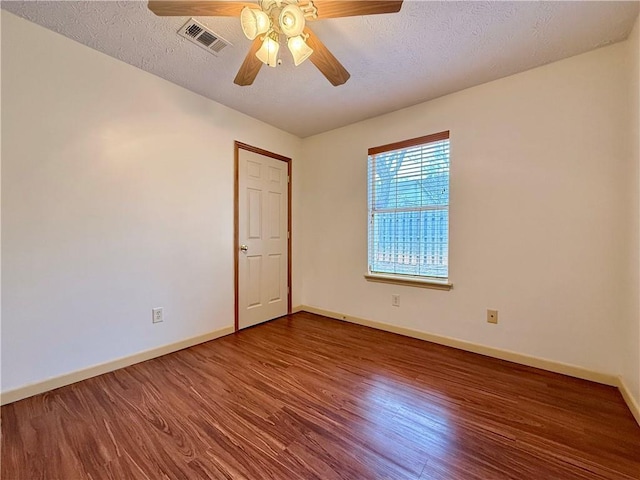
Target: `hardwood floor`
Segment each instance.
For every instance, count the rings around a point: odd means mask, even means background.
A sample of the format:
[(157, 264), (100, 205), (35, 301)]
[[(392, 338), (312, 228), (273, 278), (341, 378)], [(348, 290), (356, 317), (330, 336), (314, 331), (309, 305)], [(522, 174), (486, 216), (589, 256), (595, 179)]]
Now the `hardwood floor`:
[(144, 479), (347, 479), (351, 480), (498, 479), (640, 479), (640, 431), (617, 389), (301, 312), (226, 337), (2, 407), (2, 480)]

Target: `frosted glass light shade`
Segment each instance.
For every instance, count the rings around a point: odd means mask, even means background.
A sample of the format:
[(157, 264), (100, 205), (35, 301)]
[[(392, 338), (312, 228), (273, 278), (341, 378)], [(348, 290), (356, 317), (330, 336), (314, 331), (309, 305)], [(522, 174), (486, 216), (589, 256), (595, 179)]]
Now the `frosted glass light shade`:
[(277, 63), (277, 56), (279, 48), (279, 43), (269, 36), (266, 36), (261, 47), (256, 53), (256, 57), (265, 64), (271, 67), (276, 67)]
[(248, 39), (253, 40), (260, 34), (267, 32), (270, 27), (270, 21), (268, 16), (264, 11), (253, 8), (244, 7), (241, 12), (240, 21), (241, 19), (241, 25), (243, 32)]
[(299, 65), (303, 62), (313, 53), (313, 49), (308, 46), (302, 36), (297, 36), (289, 38), (288, 43), (288, 47), (293, 57), (295, 66)]
[(298, 6), (294, 4), (290, 4), (283, 8), (279, 16), (280, 30), (288, 37), (294, 37), (299, 35), (303, 32), (305, 25), (305, 21), (304, 14)]

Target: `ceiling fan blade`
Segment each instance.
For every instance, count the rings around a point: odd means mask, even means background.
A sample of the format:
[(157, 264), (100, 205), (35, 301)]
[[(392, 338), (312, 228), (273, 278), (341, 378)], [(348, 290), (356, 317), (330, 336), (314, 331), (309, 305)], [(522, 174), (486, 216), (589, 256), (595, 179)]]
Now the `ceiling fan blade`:
[(309, 59), (334, 86), (338, 86), (343, 84), (350, 78), (350, 74), (344, 67), (309, 28), (305, 28), (304, 33), (309, 36), (306, 41), (309, 46), (314, 50)]
[(194, 0), (149, 0), (148, 7), (152, 12), (159, 16), (228, 16), (239, 17), (243, 6), (252, 5), (246, 2), (232, 1)]
[(252, 44), (249, 51), (234, 80), (234, 83), (240, 86), (247, 86), (253, 83), (259, 71), (263, 64), (256, 56), (256, 53), (261, 46), (263, 41), (261, 37), (257, 37)]
[(393, 13), (400, 11), (403, 0), (390, 0), (386, 1), (380, 0), (312, 0), (317, 9), (317, 18), (320, 19), (367, 15)]

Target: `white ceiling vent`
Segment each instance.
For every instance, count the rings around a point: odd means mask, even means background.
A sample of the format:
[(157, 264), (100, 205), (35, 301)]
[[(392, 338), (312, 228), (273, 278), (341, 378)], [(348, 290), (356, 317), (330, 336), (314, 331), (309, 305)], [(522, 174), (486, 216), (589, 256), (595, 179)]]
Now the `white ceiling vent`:
[(216, 34), (197, 21), (192, 18), (177, 32), (179, 34), (195, 44), (217, 56), (224, 48), (231, 45), (231, 43)]

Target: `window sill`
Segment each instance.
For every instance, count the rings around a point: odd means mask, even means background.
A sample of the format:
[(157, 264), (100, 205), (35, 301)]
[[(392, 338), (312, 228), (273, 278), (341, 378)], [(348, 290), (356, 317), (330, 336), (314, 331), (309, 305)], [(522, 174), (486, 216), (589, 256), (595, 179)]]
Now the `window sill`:
[(449, 291), (453, 288), (453, 284), (449, 283), (444, 280), (441, 281), (433, 279), (410, 278), (390, 275), (370, 274), (363, 275), (367, 281), (374, 282), (387, 283), (433, 289)]

